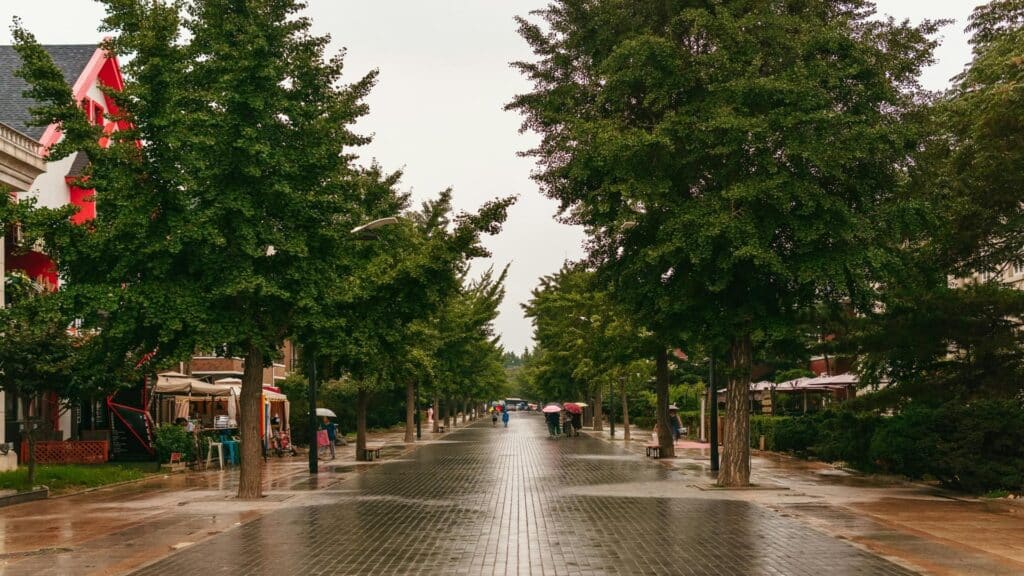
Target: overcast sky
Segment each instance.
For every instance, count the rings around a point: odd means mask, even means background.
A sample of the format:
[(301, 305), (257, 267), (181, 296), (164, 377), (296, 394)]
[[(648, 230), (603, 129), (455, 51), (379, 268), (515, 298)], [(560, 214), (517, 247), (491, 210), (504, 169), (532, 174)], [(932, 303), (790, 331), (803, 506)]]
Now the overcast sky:
[[(360, 152), (366, 162), (375, 157), (386, 169), (404, 169), (403, 186), (412, 190), (419, 201), (452, 186), (457, 208), (471, 210), (489, 198), (514, 194), (520, 196), (502, 235), (488, 241), (495, 266), (511, 265), (507, 296), (496, 326), (507, 349), (518, 351), (531, 344), (531, 327), (520, 309), (540, 276), (556, 271), (565, 260), (582, 257), (582, 231), (554, 222), (555, 203), (544, 198), (529, 177), (534, 163), (515, 154), (529, 147), (536, 137), (518, 134), (519, 116), (501, 109), (512, 96), (530, 87), (507, 63), (532, 56), (524, 42), (517, 36), (513, 17), (544, 6), (547, 0), (307, 0), (316, 33), (332, 35), (332, 49), (346, 48), (349, 79), (354, 80), (373, 68), (380, 69), (379, 83), (369, 99), (371, 113), (358, 127), (374, 136), (374, 143)], [(44, 44), (97, 42), (102, 8), (92, 0), (0, 0), (1, 44), (11, 43), (7, 24), (17, 14)], [(928, 89), (943, 89), (971, 58), (964, 27), (971, 10), (981, 0), (878, 0), (879, 11), (901, 19), (955, 19), (955, 23), (945, 28), (937, 62), (921, 79)]]

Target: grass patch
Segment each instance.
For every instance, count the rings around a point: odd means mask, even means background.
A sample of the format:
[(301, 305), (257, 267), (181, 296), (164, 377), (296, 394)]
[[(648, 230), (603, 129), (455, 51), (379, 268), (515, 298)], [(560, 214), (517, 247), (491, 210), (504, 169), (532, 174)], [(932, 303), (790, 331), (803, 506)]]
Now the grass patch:
[(993, 490), (985, 493), (983, 497), (989, 499), (999, 499), (1008, 497), (1010, 495), (1010, 491), (998, 489), (1000, 490)]
[[(158, 467), (153, 463), (146, 462), (142, 463), (128, 463), (85, 465), (39, 465), (36, 469), (36, 485), (45, 485), (50, 488), (51, 493), (60, 494), (137, 479), (158, 472)], [(16, 470), (0, 472), (0, 490), (11, 490), (26, 491), (32, 488), (28, 482), (28, 471), (26, 466), (21, 466)]]

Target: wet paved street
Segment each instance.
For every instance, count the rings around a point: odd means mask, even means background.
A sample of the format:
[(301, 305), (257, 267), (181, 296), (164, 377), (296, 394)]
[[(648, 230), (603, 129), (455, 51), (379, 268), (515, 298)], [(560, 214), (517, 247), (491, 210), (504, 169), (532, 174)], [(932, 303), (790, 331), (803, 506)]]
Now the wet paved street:
[(589, 437), (549, 441), (540, 416), (516, 414), (507, 430), (484, 423), (447, 435), (448, 441), (424, 446), (405, 459), (394, 460), (342, 481), (327, 490), (334, 502), (281, 509), (182, 550), (134, 573), (141, 575), (194, 574), (265, 574), (269, 575), (346, 574), (522, 574), (579, 575), (622, 574), (786, 574), (910, 574), (906, 570), (764, 507), (746, 501), (705, 496), (698, 490), (685, 497), (633, 497), (628, 487), (694, 482), (679, 472)]

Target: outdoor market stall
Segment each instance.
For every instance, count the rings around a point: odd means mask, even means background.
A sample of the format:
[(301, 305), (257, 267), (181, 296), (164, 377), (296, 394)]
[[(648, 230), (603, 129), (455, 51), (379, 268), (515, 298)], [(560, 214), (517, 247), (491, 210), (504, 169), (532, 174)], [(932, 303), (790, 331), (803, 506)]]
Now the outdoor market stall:
[[(274, 387), (263, 386), (261, 398), (261, 412), (263, 416), (260, 427), (260, 435), (265, 448), (269, 447), (269, 435), (268, 431), (272, 431), (274, 426), (279, 426), (284, 430), (289, 430), (290, 406), (287, 396)], [(226, 378), (215, 381), (215, 385), (223, 385), (231, 388), (236, 398), (240, 396), (242, 383), (239, 378)], [(237, 403), (229, 414), (229, 419), (236, 418)], [(275, 417), (279, 424), (274, 424)]]
[(202, 428), (229, 428), (237, 426), (231, 415), (237, 411), (237, 395), (232, 387), (220, 384), (213, 384), (174, 372), (165, 372), (158, 375), (156, 384), (151, 391), (155, 402), (155, 422), (160, 423), (171, 423), (180, 418), (197, 420)]

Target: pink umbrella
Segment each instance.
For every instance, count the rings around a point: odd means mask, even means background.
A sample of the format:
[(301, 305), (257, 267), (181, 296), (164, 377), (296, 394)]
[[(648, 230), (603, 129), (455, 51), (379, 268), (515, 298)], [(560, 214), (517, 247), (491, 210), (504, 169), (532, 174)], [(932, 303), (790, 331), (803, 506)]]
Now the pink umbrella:
[(562, 408), (556, 403), (552, 403), (545, 406), (542, 410), (542, 412), (547, 413), (557, 413), (562, 411)]

